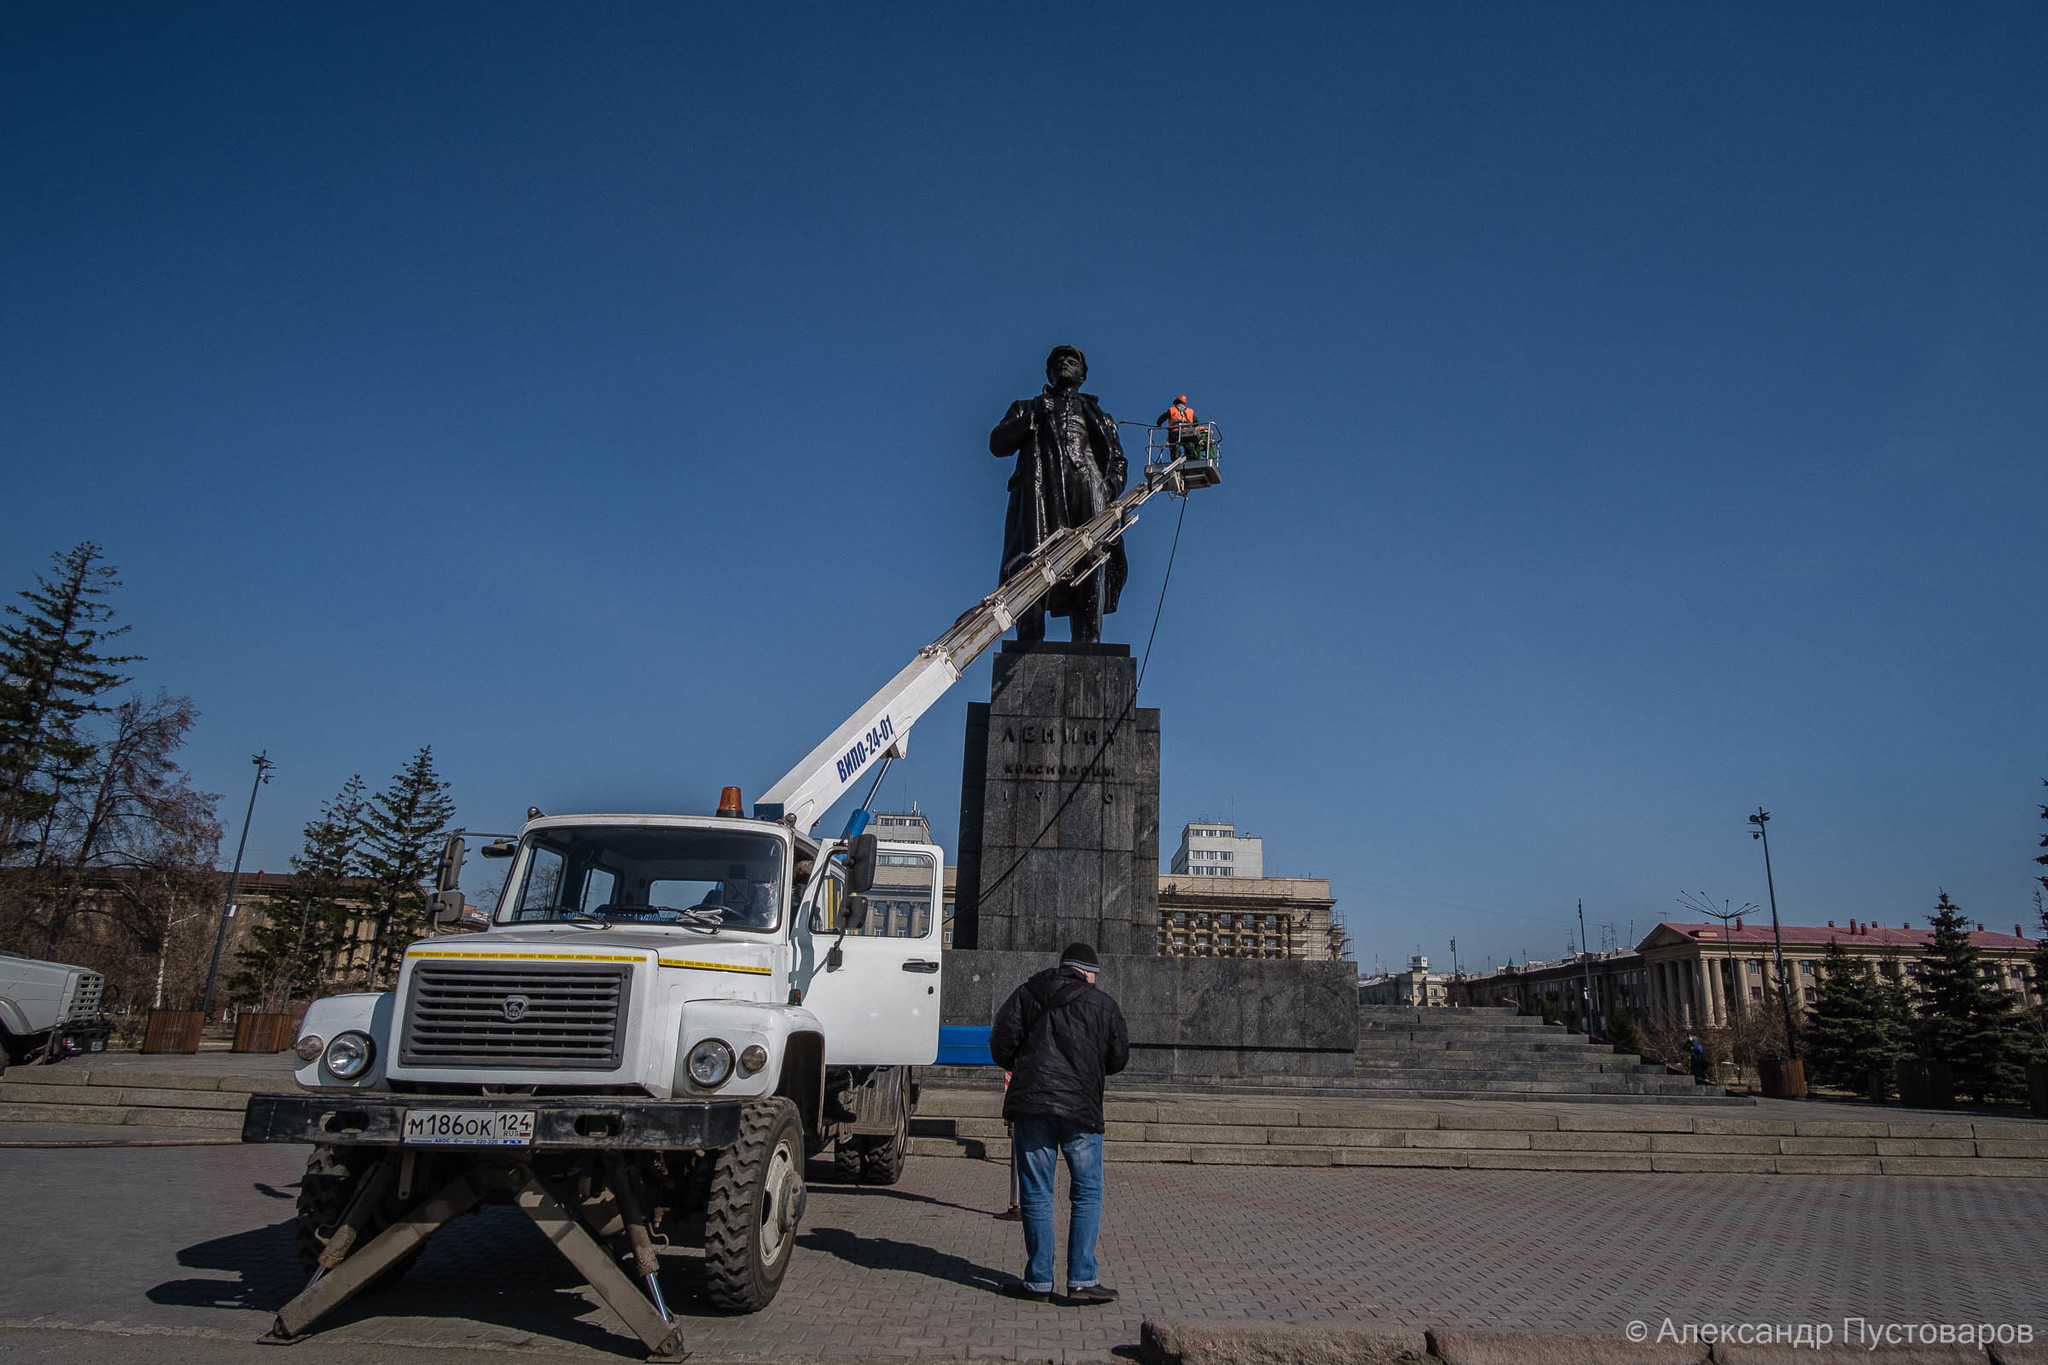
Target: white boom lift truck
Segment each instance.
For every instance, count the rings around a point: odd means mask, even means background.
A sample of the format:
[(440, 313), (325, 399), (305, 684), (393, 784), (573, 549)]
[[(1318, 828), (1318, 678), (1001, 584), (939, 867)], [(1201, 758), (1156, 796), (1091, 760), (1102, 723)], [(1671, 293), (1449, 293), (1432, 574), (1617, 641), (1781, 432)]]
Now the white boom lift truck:
[[(251, 1096), (242, 1140), (314, 1144), (298, 1203), (298, 1248), (310, 1282), (278, 1315), (268, 1340), (292, 1341), (357, 1291), (397, 1279), (435, 1229), (484, 1203), (514, 1203), (536, 1221), (657, 1359), (680, 1358), (683, 1333), (662, 1300), (653, 1230), (689, 1235), (701, 1216), (709, 1299), (724, 1310), (760, 1310), (779, 1290), (805, 1206), (805, 1158), (832, 1143), (841, 1173), (890, 1184), (902, 1171), (915, 1092), (909, 1069), (936, 1060), (940, 1011), (942, 860), (933, 845), (884, 842), (865, 832), (865, 804), (837, 840), (812, 837), (816, 823), (871, 767), (902, 755), (916, 720), (1048, 589), (1093, 572), (1148, 498), (1219, 483), (1216, 460), (1174, 458), (1146, 466), (1143, 480), (1088, 523), (1050, 536), (1027, 567), (966, 613), (768, 791), (747, 818), (737, 788), (724, 788), (717, 815), (539, 815), (481, 850), (511, 865), (487, 931), (427, 938), (408, 948), (393, 991), (322, 998), (308, 1009), (296, 1047), (301, 1094)], [(459, 920), (465, 840), (450, 836), (433, 905), (437, 924)], [(899, 933), (863, 932), (880, 913)]]

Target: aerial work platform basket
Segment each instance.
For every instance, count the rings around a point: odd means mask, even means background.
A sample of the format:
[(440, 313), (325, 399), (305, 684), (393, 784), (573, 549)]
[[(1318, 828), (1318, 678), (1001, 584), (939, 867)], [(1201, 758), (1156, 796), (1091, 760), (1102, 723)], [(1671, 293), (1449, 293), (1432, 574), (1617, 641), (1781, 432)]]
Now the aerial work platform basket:
[(1215, 422), (1201, 422), (1190, 425), (1147, 427), (1146, 464), (1148, 471), (1161, 468), (1180, 458), (1184, 461), (1176, 472), (1176, 479), (1187, 488), (1209, 487), (1220, 483), (1220, 430)]

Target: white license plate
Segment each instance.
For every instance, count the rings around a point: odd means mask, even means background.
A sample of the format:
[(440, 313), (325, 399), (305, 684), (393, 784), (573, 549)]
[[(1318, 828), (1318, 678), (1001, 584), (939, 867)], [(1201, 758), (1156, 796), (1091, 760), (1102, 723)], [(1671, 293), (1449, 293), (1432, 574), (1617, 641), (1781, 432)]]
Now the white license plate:
[(468, 1109), (414, 1109), (405, 1112), (403, 1142), (409, 1145), (494, 1146), (530, 1146), (533, 1140), (535, 1112), (531, 1111)]

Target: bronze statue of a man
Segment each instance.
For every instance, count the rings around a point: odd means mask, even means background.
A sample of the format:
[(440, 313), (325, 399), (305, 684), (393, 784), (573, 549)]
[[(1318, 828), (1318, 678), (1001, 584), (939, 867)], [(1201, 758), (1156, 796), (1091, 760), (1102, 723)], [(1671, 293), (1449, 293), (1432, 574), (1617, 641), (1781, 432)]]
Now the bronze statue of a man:
[[(1058, 346), (1046, 361), (1047, 384), (1039, 396), (1014, 402), (990, 435), (990, 452), (996, 457), (1018, 457), (1011, 481), (1000, 577), (1005, 582), (1053, 531), (1082, 524), (1108, 506), (1126, 488), (1127, 466), (1114, 420), (1102, 410), (1095, 396), (1079, 391), (1088, 371), (1084, 355), (1073, 346)], [(1078, 643), (1100, 643), (1104, 615), (1114, 611), (1129, 570), (1120, 539), (1106, 562), (1078, 586), (1056, 586), (1038, 608), (1017, 621), (1018, 640), (1035, 643), (1044, 639), (1045, 613), (1069, 617), (1072, 639)]]

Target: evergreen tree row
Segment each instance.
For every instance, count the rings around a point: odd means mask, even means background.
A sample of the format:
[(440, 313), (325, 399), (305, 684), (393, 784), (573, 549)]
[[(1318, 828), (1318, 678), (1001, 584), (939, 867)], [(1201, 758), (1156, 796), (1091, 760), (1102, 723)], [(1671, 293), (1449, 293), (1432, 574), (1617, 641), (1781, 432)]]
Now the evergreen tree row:
[[(2042, 1023), (2038, 1009), (2030, 1020), (2013, 994), (1986, 975), (1982, 952), (1969, 940), (1969, 923), (1944, 891), (1929, 921), (1934, 933), (1929, 949), (1918, 961), (1917, 993), (1909, 986), (1897, 960), (1886, 959), (1874, 973), (1868, 963), (1851, 956), (1838, 941), (1830, 941), (1805, 1034), (1806, 1053), (1818, 1081), (1859, 1091), (1886, 1088), (1898, 1062), (1909, 1059), (1947, 1064), (1959, 1093), (1983, 1103), (2025, 1094), (2025, 1064), (2039, 1055)], [(2041, 982), (2040, 956), (2036, 957), (2037, 987)]]
[[(0, 612), (0, 868), (0, 948), (77, 961), (105, 972), (127, 1004), (175, 1006), (196, 990), (225, 887), (216, 865), (221, 835), (216, 796), (191, 789), (177, 758), (200, 714), (191, 699), (164, 694), (116, 699), (141, 655), (116, 653), (113, 643), (126, 633), (108, 599), (121, 582), (99, 545), (87, 541), (52, 556), (52, 568)], [(407, 945), (426, 932), (427, 887), (454, 806), (424, 747), (375, 795), (355, 775), (306, 827), (287, 897), (251, 922), (228, 985), (231, 1000), (276, 1011), (342, 983), (376, 990), (389, 984)]]
[(376, 991), (392, 984), (406, 947), (429, 931), (427, 879), (436, 871), (440, 846), (455, 812), (448, 785), (435, 771), (430, 747), (422, 747), (380, 793), (368, 794), (361, 774), (353, 775), (304, 829), (304, 846), (293, 858), (289, 892), (250, 933), (238, 956), (239, 969), (229, 983), (231, 998), (275, 1013), (341, 984)]

